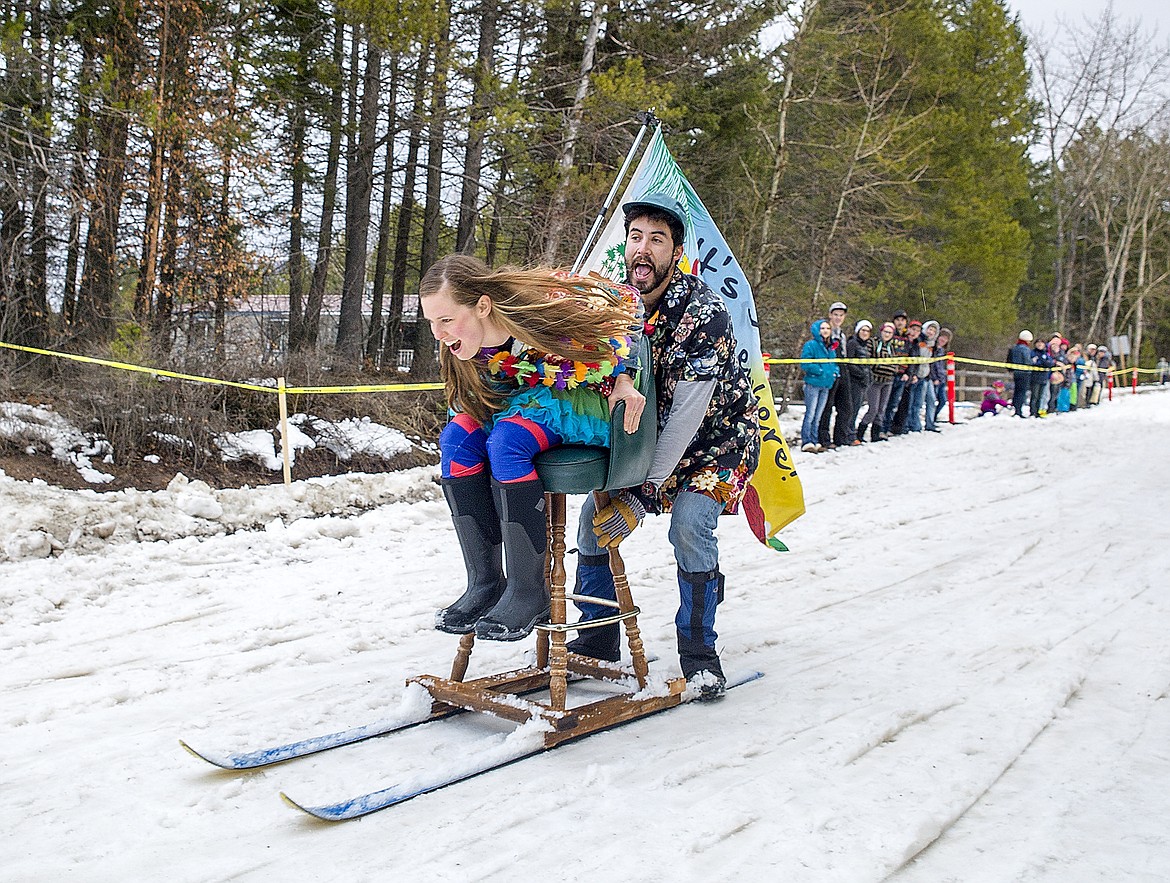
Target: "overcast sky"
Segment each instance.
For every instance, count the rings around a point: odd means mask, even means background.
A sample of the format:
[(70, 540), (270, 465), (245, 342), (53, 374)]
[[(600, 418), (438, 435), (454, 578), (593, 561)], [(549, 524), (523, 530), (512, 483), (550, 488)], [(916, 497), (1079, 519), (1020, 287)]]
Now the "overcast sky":
[[(1055, 32), (1058, 20), (1064, 20), (1079, 25), (1085, 20), (1096, 20), (1108, 4), (1108, 0), (1008, 0), (1009, 8), (1019, 13), (1026, 28), (1032, 31), (1044, 31), (1051, 35)], [(1113, 0), (1113, 10), (1121, 20), (1130, 22), (1140, 19), (1145, 29), (1152, 29), (1156, 26), (1159, 39), (1163, 41), (1170, 38), (1170, 4), (1164, 0)]]

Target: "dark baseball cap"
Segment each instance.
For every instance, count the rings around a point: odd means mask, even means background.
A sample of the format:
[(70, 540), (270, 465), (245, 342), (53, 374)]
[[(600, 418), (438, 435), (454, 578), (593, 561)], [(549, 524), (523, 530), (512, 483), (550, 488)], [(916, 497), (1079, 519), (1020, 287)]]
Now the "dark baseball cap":
[(647, 194), (639, 199), (622, 204), (622, 210), (627, 218), (633, 213), (643, 209), (652, 209), (669, 213), (677, 219), (685, 231), (688, 224), (687, 212), (682, 202), (673, 196), (661, 192)]
[(897, 319), (898, 318), (907, 318), (907, 314), (905, 310), (899, 309), (893, 314), (893, 318)]

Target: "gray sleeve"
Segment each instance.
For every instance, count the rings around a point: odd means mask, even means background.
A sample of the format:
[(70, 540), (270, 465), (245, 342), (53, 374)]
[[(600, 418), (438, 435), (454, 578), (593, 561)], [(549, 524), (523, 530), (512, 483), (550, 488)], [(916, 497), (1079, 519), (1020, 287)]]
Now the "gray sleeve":
[(647, 480), (659, 488), (675, 469), (695, 436), (704, 418), (717, 382), (712, 380), (679, 382), (675, 390), (671, 408), (664, 427), (658, 438), (654, 456)]

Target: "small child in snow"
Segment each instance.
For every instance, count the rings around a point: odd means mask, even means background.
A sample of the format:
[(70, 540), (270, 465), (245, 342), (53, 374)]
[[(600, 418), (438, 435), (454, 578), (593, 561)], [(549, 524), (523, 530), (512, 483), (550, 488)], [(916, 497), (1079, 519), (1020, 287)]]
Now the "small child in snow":
[(1008, 409), (1011, 404), (1002, 398), (1005, 388), (1004, 381), (998, 379), (993, 382), (992, 387), (984, 392), (982, 402), (980, 408), (980, 416), (987, 414), (997, 414), (1000, 408)]

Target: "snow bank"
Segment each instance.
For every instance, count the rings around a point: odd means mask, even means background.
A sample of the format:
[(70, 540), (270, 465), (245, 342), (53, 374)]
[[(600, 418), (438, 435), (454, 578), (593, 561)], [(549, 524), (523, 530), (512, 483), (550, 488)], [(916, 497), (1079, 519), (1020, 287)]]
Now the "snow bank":
[(281, 485), (215, 490), (204, 482), (177, 475), (163, 491), (124, 490), (112, 492), (60, 489), (40, 481), (20, 482), (0, 473), (0, 561), (42, 557), (66, 551), (93, 552), (108, 544), (213, 536), (251, 529), (317, 530), (323, 527), (290, 527), (300, 519), (348, 515), (392, 502), (440, 499), (437, 467), (421, 467), (393, 473), (329, 476), (293, 482), (288, 489)]

